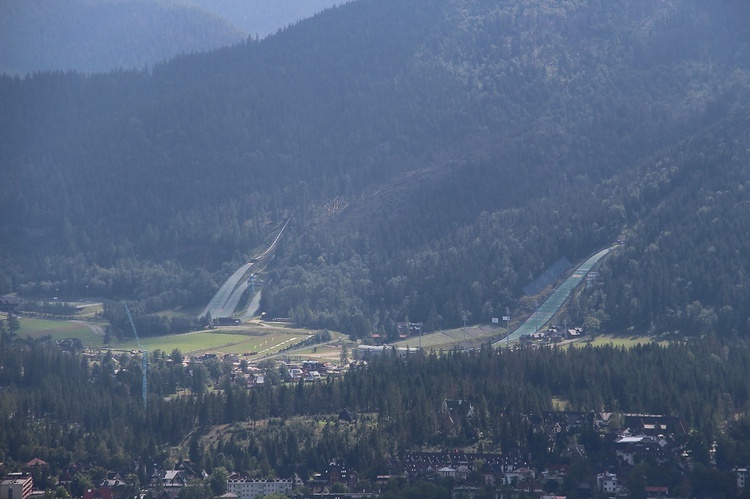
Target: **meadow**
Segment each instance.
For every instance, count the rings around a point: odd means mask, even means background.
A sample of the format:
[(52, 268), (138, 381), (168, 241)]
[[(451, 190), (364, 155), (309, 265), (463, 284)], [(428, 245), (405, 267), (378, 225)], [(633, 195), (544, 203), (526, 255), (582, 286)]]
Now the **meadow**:
[[(308, 338), (312, 331), (276, 325), (266, 325), (258, 323), (237, 327), (229, 327), (156, 337), (141, 338), (142, 347), (150, 351), (160, 350), (168, 353), (175, 349), (186, 355), (205, 353), (252, 355), (259, 357), (275, 354)], [(19, 336), (37, 339), (48, 337), (57, 340), (72, 338), (80, 339), (87, 348), (104, 348), (103, 338), (106, 325), (92, 322), (71, 320), (55, 320), (20, 317), (21, 328), (18, 332)], [(118, 350), (137, 350), (138, 346), (134, 338), (126, 341), (113, 340), (109, 347)]]
[(419, 336), (412, 336), (406, 339), (392, 343), (393, 346), (405, 348), (418, 348), (420, 344), (424, 350), (449, 350), (453, 348), (469, 348), (478, 347), (483, 343), (495, 339), (503, 334), (506, 330), (495, 325), (488, 325), (486, 324), (466, 327), (448, 330), (442, 330), (435, 332), (423, 334), (420, 341)]
[(20, 324), (21, 326), (18, 335), (24, 337), (28, 337), (38, 339), (48, 336), (56, 340), (60, 339), (73, 338), (79, 339), (87, 346), (102, 345), (102, 340), (103, 332), (100, 334), (96, 325), (90, 325), (86, 322), (73, 320), (65, 321), (30, 318), (20, 317)]
[[(168, 353), (175, 349), (186, 355), (191, 355), (207, 352), (223, 354), (243, 354), (263, 356), (275, 353), (282, 349), (304, 340), (309, 333), (298, 330), (286, 331), (275, 329), (263, 334), (248, 332), (228, 332), (224, 330), (209, 330), (173, 335), (146, 338), (141, 341), (143, 347), (149, 351), (160, 350)], [(137, 349), (136, 340), (112, 344), (112, 347), (120, 349)]]
[(575, 345), (579, 347), (590, 345), (595, 347), (609, 345), (619, 347), (632, 348), (639, 345), (643, 345), (655, 343), (665, 346), (670, 342), (666, 339), (654, 336), (642, 335), (637, 335), (627, 336), (607, 334), (601, 334), (587, 340), (576, 342)]

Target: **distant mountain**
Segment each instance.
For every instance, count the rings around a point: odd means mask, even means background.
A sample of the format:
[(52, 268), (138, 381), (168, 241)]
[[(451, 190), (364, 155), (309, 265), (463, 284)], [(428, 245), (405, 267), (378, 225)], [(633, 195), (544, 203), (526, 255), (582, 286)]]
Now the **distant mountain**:
[(285, 220), (292, 217), (270, 268), (261, 306), (272, 316), (287, 317), (311, 327), (339, 329), (358, 337), (395, 335), (397, 321), (423, 321), (426, 329), (491, 320), (509, 307), (514, 318), (529, 313), (533, 302), (521, 289), (562, 255), (574, 262), (622, 237), (627, 243), (604, 260), (598, 278), (572, 298), (563, 318), (591, 329), (672, 331), (747, 335), (750, 331), (750, 290), (742, 283), (750, 268), (744, 248), (750, 244), (744, 213), (750, 177), (746, 164), (750, 84), (750, 4), (744, 1), (704, 2), (700, 0), (613, 2), (422, 0), (360, 0), (327, 10), (277, 34), (208, 53), (181, 56), (145, 71), (100, 75), (43, 74), (26, 80), (0, 78), (0, 161), (4, 181), (0, 186), (0, 290), (35, 296), (59, 292), (138, 298), (149, 312), (176, 305), (205, 305), (212, 288)]
[(229, 22), (204, 10), (175, 2), (147, 0), (70, 0), (63, 2), (52, 0), (4, 0), (0, 5), (0, 72), (11, 74), (23, 74), (39, 71), (107, 72), (113, 70), (151, 67), (178, 54), (204, 51), (241, 42), (246, 36)]
[(245, 33), (251, 36), (263, 37), (298, 21), (312, 16), (327, 8), (344, 3), (350, 0), (214, 0), (189, 0), (191, 4), (198, 6), (209, 12), (216, 14), (231, 22)]

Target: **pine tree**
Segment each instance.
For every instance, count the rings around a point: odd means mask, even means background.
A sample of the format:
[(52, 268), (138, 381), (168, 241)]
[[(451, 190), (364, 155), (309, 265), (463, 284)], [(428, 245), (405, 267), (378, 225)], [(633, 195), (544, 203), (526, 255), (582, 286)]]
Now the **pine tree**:
[(19, 319), (14, 315), (10, 312), (8, 312), (6, 321), (9, 332), (11, 336), (15, 336), (20, 329), (21, 325)]

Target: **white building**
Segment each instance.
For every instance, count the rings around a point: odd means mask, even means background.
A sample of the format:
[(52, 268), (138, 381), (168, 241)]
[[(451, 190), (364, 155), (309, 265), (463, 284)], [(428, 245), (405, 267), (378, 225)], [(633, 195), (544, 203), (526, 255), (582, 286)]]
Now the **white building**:
[(747, 482), (748, 476), (748, 472), (747, 468), (735, 468), (734, 470), (737, 476), (737, 487), (741, 490), (745, 489)]
[(604, 473), (597, 476), (597, 485), (599, 490), (605, 493), (610, 494), (615, 494), (619, 492), (621, 487), (618, 486), (617, 474), (608, 473)]
[(264, 496), (272, 494), (291, 494), (293, 487), (293, 483), (291, 479), (262, 480), (260, 479), (229, 479), (227, 485), (227, 492), (236, 494), (239, 499), (254, 499), (260, 496)]
[(0, 498), (5, 499), (26, 499), (31, 494), (33, 486), (33, 481), (30, 475), (23, 473), (9, 473), (0, 484)]

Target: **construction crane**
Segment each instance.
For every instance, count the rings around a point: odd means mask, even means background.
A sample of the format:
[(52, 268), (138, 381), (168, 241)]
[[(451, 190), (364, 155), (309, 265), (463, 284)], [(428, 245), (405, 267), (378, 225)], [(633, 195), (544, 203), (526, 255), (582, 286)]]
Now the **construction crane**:
[(126, 312), (134, 335), (137, 343), (138, 348), (142, 355), (142, 392), (144, 411), (147, 407), (147, 380), (148, 358), (148, 353), (142, 346), (139, 339), (135, 325), (128, 307), (127, 302), (124, 302)]

